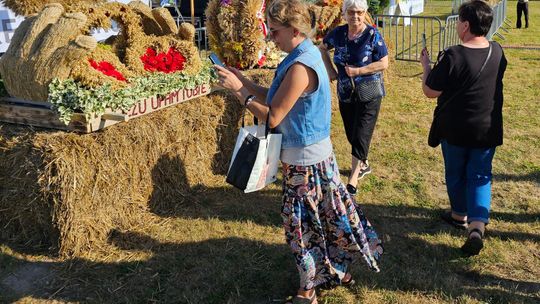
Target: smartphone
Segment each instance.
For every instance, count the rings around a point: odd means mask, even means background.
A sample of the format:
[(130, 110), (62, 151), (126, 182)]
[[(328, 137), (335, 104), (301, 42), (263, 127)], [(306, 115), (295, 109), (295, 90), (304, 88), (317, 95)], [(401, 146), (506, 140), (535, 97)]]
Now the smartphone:
[(224, 63), (222, 62), (216, 54), (212, 52), (208, 57), (211, 62), (216, 65), (220, 65), (219, 66), (225, 67)]
[(422, 33), (422, 49), (427, 49), (426, 34), (424, 33)]

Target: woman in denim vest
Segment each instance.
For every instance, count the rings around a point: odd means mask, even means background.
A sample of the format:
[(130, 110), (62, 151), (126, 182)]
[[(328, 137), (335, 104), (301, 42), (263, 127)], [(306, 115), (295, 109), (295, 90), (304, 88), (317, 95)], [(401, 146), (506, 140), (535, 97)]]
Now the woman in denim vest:
[(261, 121), (265, 121), (269, 111), (267, 124), (283, 135), (280, 159), (283, 166), (283, 184), (282, 215), (286, 239), (293, 252), (300, 277), (300, 287), (296, 296), (291, 297), (290, 303), (317, 303), (315, 287), (333, 287), (340, 284), (349, 285), (354, 282), (348, 270), (349, 264), (360, 254), (372, 270), (379, 271), (377, 262), (382, 252), (382, 247), (377, 235), (341, 181), (330, 138), (331, 96), (328, 78), (320, 53), (309, 38), (314, 31), (314, 17), (304, 2), (297, 0), (273, 0), (268, 6), (266, 11), (270, 37), (274, 40), (276, 45), (288, 55), (278, 66), (270, 88), (259, 86), (247, 79), (236, 69), (217, 66), (221, 86), (233, 92), (241, 102)]
[[(368, 154), (371, 140), (379, 112), (384, 88), (382, 84), (382, 71), (388, 67), (388, 50), (382, 37), (376, 28), (365, 23), (368, 6), (366, 0), (345, 0), (342, 7), (343, 17), (347, 24), (337, 27), (326, 35), (320, 47), (331, 80), (337, 79), (337, 86), (339, 101), (339, 107), (348, 140), (351, 145), (352, 163), (347, 186), (347, 190), (352, 194), (356, 193), (358, 180), (371, 172), (371, 168), (368, 162)], [(375, 80), (380, 82), (379, 90), (382, 94), (373, 95), (368, 93), (375, 88), (366, 89), (367, 82), (374, 83)], [(328, 50), (335, 49), (333, 57), (337, 70), (332, 65)]]

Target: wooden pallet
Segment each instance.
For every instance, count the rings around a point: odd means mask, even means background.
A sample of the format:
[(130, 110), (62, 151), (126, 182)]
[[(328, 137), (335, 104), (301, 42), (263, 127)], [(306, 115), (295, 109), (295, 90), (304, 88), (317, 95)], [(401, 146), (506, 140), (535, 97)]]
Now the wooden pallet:
[(120, 122), (126, 122), (133, 118), (139, 117), (183, 102), (209, 94), (211, 90), (210, 85), (204, 84), (191, 89), (183, 89), (174, 91), (163, 97), (154, 96), (142, 99), (133, 105), (131, 109), (125, 112), (115, 112), (109, 111), (101, 115), (94, 115), (90, 120), (86, 119), (85, 115), (78, 113), (73, 114), (71, 121), (68, 126), (59, 120), (59, 115), (52, 108), (51, 104), (46, 102), (27, 101), (9, 97), (0, 98), (0, 121), (4, 122), (71, 131), (86, 133), (90, 133), (102, 129)]

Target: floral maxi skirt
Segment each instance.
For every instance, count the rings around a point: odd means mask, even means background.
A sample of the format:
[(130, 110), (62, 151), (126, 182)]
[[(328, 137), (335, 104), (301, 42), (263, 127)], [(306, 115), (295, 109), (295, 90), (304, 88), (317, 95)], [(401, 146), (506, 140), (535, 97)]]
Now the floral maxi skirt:
[(382, 244), (375, 231), (341, 181), (337, 164), (333, 153), (329, 158), (317, 164), (308, 166), (299, 166), (283, 164), (283, 204), (281, 213), (285, 230), (286, 241), (292, 250), (300, 276), (300, 288), (308, 290), (325, 283), (340, 283), (347, 272), (347, 267), (359, 257), (363, 257), (369, 268), (379, 272), (378, 261), (382, 252)]

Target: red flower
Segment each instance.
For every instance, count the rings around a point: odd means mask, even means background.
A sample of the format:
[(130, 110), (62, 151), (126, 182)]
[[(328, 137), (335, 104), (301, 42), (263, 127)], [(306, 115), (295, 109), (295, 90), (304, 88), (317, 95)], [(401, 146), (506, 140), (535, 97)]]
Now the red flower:
[(111, 63), (104, 61), (99, 62), (99, 63), (92, 59), (89, 59), (89, 64), (90, 62), (91, 67), (101, 72), (105, 75), (112, 77), (120, 81), (127, 81), (123, 75), (118, 71), (116, 69)]
[(184, 65), (186, 58), (179, 52), (172, 47), (165, 53), (163, 52), (158, 54), (154, 49), (150, 48), (147, 49), (146, 53), (142, 56), (140, 58), (144, 65), (145, 70), (152, 72), (157, 72), (169, 73), (179, 71), (184, 69)]
[(259, 67), (261, 67), (265, 64), (264, 63), (266, 60), (267, 59), (265, 55), (263, 55), (258, 61), (258, 63), (257, 63)]

